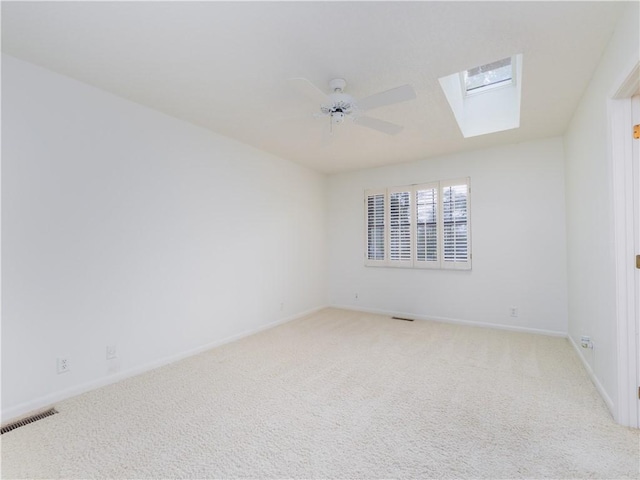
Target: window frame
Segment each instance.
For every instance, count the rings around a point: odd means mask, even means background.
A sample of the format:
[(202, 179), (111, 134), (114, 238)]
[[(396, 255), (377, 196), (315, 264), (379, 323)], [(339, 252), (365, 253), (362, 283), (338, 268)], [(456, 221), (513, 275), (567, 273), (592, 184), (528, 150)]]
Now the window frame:
[[(469, 176), (455, 179), (384, 188), (366, 189), (364, 193), (364, 207), (365, 225), (364, 252), (365, 266), (380, 266), (406, 268), (451, 270), (471, 270), (472, 266), (471, 211), (471, 189)], [(446, 260), (445, 253), (445, 243), (444, 192), (446, 188), (462, 185), (466, 187), (465, 207), (466, 211), (466, 260)], [(391, 260), (391, 194), (409, 192), (410, 203), (409, 207), (410, 215), (409, 225), (410, 231), (410, 260)], [(436, 203), (436, 260), (418, 260), (418, 192), (434, 189), (437, 196)], [(384, 252), (382, 260), (369, 259), (369, 236), (368, 203), (370, 197), (383, 195), (384, 210), (384, 235)]]

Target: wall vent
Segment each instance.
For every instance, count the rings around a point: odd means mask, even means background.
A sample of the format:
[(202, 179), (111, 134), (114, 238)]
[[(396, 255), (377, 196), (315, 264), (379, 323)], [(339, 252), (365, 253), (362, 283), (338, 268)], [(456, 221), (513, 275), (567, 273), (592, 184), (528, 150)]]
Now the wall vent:
[(4, 434), (13, 430), (29, 424), (47, 417), (59, 413), (53, 408), (48, 409), (32, 416), (26, 417), (2, 427), (0, 434)]
[(405, 318), (401, 317), (397, 317), (395, 316), (391, 318), (395, 320), (400, 320), (412, 322), (415, 320), (413, 319)]

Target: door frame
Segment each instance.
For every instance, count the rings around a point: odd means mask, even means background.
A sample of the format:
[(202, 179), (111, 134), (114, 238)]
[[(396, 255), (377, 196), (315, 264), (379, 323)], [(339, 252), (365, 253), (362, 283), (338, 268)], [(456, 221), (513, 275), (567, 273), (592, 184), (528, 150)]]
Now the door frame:
[(609, 135), (609, 162), (611, 169), (614, 230), (614, 251), (616, 291), (617, 401), (615, 405), (614, 418), (619, 424), (640, 428), (638, 406), (638, 385), (640, 345), (638, 343), (638, 313), (636, 307), (635, 267), (633, 260), (636, 254), (634, 233), (635, 219), (640, 213), (635, 211), (634, 198), (634, 188), (632, 121), (632, 106), (631, 97), (640, 89), (640, 62), (636, 57), (614, 85), (608, 99)]

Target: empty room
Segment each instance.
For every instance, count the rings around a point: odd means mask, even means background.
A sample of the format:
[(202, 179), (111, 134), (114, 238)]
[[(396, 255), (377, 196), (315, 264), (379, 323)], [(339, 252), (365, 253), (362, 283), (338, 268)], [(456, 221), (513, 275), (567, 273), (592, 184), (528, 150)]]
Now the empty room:
[(637, 1), (567, 2), (145, 2), (2, 2), (1, 149), (1, 478), (346, 478), (640, 478), (640, 429), (640, 5)]

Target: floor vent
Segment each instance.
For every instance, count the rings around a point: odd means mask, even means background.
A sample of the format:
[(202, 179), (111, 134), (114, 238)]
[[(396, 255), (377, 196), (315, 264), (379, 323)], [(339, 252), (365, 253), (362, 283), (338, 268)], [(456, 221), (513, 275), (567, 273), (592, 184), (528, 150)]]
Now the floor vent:
[(13, 430), (42, 419), (47, 417), (59, 413), (54, 408), (50, 408), (50, 409), (28, 417), (19, 420), (2, 427), (0, 434), (4, 434)]
[(401, 317), (397, 317), (395, 316), (391, 318), (395, 320), (400, 320), (412, 322), (415, 320), (413, 319), (405, 318)]

